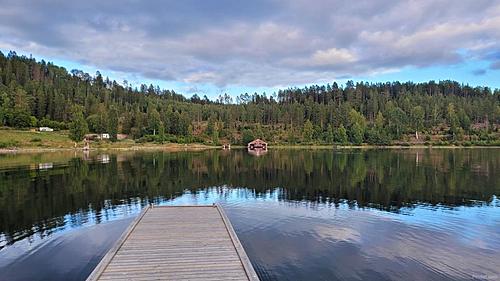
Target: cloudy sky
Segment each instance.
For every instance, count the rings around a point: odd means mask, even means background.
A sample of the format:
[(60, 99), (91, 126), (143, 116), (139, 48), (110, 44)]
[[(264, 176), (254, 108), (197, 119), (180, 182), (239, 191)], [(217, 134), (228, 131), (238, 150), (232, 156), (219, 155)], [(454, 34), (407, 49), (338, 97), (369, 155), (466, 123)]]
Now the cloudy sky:
[(277, 88), (338, 81), (342, 83), (349, 79), (371, 81), (411, 80), (416, 81), (451, 79), (474, 85), (500, 87), (500, 0), (298, 0), (258, 0), (246, 1), (224, 0), (181, 0), (171, 1), (107, 0), (70, 1), (64, 0), (0, 0), (0, 48), (4, 53), (10, 50), (55, 62), (70, 69), (77, 68), (92, 72), (98, 70), (116, 80), (143, 81), (175, 89), (188, 95), (196, 93), (214, 96), (225, 90), (234, 94), (244, 91), (272, 91)]

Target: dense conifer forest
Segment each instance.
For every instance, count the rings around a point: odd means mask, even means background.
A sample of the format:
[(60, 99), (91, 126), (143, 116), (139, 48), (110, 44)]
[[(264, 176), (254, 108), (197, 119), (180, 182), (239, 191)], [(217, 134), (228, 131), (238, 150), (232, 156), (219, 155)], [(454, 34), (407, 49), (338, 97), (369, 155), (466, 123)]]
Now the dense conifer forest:
[(368, 83), (350, 81), (341, 86), (335, 83), (282, 90), (272, 94), (260, 93), (243, 93), (235, 98), (225, 94), (214, 100), (194, 94), (190, 99), (172, 90), (161, 89), (157, 86), (144, 84), (139, 87), (132, 87), (125, 81), (119, 83), (108, 79), (98, 72), (94, 76), (76, 69), (69, 71), (44, 60), (38, 61), (30, 57), (20, 56), (11, 51), (6, 55), (0, 52), (0, 126), (16, 128), (30, 128), (45, 126), (60, 130), (69, 130), (70, 137), (79, 142), (88, 133), (110, 133), (112, 140), (116, 140), (118, 134), (125, 134), (138, 142), (166, 142), (218, 144), (224, 142), (243, 144), (257, 137), (262, 138), (273, 144), (383, 144), (419, 143), (446, 144), (452, 143), (471, 144), (498, 144), (500, 121), (500, 90), (486, 87), (473, 87), (453, 81), (445, 81), (420, 83), (406, 82)]

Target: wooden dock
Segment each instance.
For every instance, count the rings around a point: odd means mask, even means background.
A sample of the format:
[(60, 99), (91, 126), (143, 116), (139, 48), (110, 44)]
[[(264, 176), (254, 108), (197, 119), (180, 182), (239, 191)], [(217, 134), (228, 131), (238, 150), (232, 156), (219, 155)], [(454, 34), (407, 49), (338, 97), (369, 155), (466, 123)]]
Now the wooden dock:
[(216, 206), (175, 206), (147, 207), (141, 213), (130, 225), (118, 241), (103, 258), (87, 280), (224, 280), (246, 280), (255, 281), (259, 280), (249, 260), (222, 207)]

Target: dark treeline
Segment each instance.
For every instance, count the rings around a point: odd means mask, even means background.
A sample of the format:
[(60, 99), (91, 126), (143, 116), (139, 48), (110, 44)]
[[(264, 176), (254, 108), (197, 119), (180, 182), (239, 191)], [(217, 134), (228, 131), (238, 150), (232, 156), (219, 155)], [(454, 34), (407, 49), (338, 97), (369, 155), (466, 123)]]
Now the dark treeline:
[(234, 99), (225, 93), (215, 100), (195, 95), (189, 99), (174, 91), (161, 89), (157, 86), (143, 84), (138, 88), (132, 88), (126, 80), (120, 84), (105, 78), (98, 72), (93, 76), (78, 70), (68, 71), (51, 63), (40, 61), (11, 52), (6, 56), (0, 52), (0, 125), (21, 128), (44, 126), (70, 130), (70, 136), (76, 140), (81, 140), (86, 132), (109, 133), (114, 140), (119, 132), (141, 141), (158, 141), (218, 143), (224, 141), (236, 143), (245, 143), (258, 136), (274, 143), (360, 144), (364, 143), (385, 144), (400, 142), (441, 142), (446, 141), (497, 142), (500, 119), (500, 90), (483, 87), (473, 87), (452, 81), (419, 83), (405, 82), (379, 83), (347, 82), (344, 87), (334, 83), (323, 86), (314, 86), (281, 90), (270, 95), (244, 93)]

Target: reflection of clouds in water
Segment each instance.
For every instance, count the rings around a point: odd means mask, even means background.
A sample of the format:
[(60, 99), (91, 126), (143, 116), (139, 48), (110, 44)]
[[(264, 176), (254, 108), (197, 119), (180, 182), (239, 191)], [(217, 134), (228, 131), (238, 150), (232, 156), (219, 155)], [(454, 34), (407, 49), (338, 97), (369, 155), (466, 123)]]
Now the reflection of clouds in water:
[[(443, 279), (469, 279), (480, 274), (489, 276), (498, 275), (499, 261), (495, 259), (499, 253), (500, 234), (495, 232), (500, 226), (500, 209), (493, 206), (436, 209), (428, 206), (416, 207), (401, 213), (390, 213), (376, 209), (352, 207), (346, 203), (336, 204), (326, 204), (303, 201), (287, 201), (281, 199), (287, 190), (276, 188), (257, 195), (254, 190), (223, 186), (188, 192), (174, 199), (159, 197), (154, 201), (162, 205), (212, 204), (217, 201), (223, 205), (257, 271), (268, 279), (294, 277), (298, 280), (340, 280), (352, 277), (371, 280), (406, 279), (418, 280)], [(99, 214), (71, 215), (65, 217), (67, 229), (45, 239), (23, 240), (2, 251), (3, 263), (0, 267), (7, 271), (7, 263), (21, 266), (44, 265), (43, 257), (53, 256), (52, 261), (70, 256), (81, 262), (95, 262), (96, 251), (104, 251), (103, 244), (108, 243), (106, 232), (93, 232), (88, 238), (85, 234), (89, 228), (81, 226), (95, 224), (97, 219), (104, 221), (116, 219), (139, 211), (141, 199), (137, 197), (132, 203), (115, 206), (109, 201)], [(65, 265), (67, 271), (76, 270), (78, 266), (71, 262)], [(8, 272), (13, 273), (17, 267), (8, 266)], [(79, 227), (79, 231), (71, 231), (73, 227)], [(487, 213), (488, 219), (480, 220)], [(28, 259), (22, 261), (27, 252)], [(80, 253), (73, 252), (81, 248)]]
[[(483, 225), (469, 212), (483, 212), (482, 208), (476, 207), (466, 210), (429, 210), (442, 224), (441, 228), (432, 225), (427, 228), (425, 224), (401, 218), (408, 215), (387, 213), (372, 209), (331, 209), (318, 206), (314, 209), (308, 208), (303, 204), (289, 204), (282, 202), (257, 202), (245, 205), (229, 202), (225, 205), (238, 233), (252, 258), (257, 260), (258, 267), (267, 274), (280, 276), (284, 267), (298, 276), (325, 274), (341, 279), (346, 276), (361, 276), (371, 271), (369, 279), (402, 279), (423, 280), (435, 279), (454, 280), (464, 280), (471, 279), (473, 274), (481, 273), (490, 275), (497, 274), (500, 263), (498, 259), (500, 234), (493, 234), (498, 227), (500, 220), (495, 224)], [(477, 240), (471, 239), (464, 233), (468, 231), (477, 233), (472, 237), (490, 237)], [(491, 218), (499, 217), (500, 209), (483, 211), (496, 213)], [(443, 223), (449, 215), (455, 218), (447, 224)], [(317, 268), (313, 270), (305, 267)]]
[(494, 257), (485, 252), (481, 251), (472, 244), (465, 245), (456, 239), (457, 233), (447, 233), (446, 229), (439, 231), (431, 229), (413, 227), (397, 221), (391, 222), (386, 221), (382, 224), (363, 225), (362, 233), (365, 238), (361, 246), (362, 254), (372, 257), (381, 258), (387, 261), (398, 262), (408, 266), (412, 266), (416, 267), (414, 270), (422, 271), (422, 275), (426, 272), (433, 272), (454, 279), (467, 278), (469, 272), (480, 271), (484, 271), (484, 264), (490, 263), (490, 270), (494, 270), (495, 266), (491, 262)]
[(316, 235), (321, 239), (326, 239), (337, 242), (340, 241), (344, 241), (352, 243), (361, 243), (361, 234), (356, 230), (351, 228), (343, 227), (335, 227), (319, 226), (314, 228)]
[[(0, 251), (5, 247), (11, 248), (16, 247), (19, 249), (29, 250), (37, 245), (40, 245), (45, 239), (49, 239), (54, 235), (67, 232), (77, 228), (87, 227), (105, 222), (117, 220), (132, 216), (138, 214), (145, 202), (139, 198), (130, 198), (127, 203), (124, 201), (119, 204), (110, 200), (103, 201), (105, 207), (97, 211), (90, 205), (88, 209), (80, 210), (74, 213), (69, 213), (61, 217), (55, 217), (44, 221), (45, 225), (41, 227), (33, 227), (30, 232), (18, 232), (12, 237), (4, 235), (0, 235)], [(0, 268), (2, 260), (0, 258)], [(54, 227), (48, 227), (54, 225)]]
[(0, 276), (6, 280), (54, 280), (85, 279), (97, 264), (100, 259), (119, 237), (131, 221), (131, 218), (113, 221), (109, 223), (80, 228), (78, 231), (71, 231), (58, 233), (46, 239), (40, 239), (36, 237), (31, 241), (23, 240), (1, 251)]
[[(470, 160), (467, 151), (421, 151), (417, 167), (413, 150), (372, 152), (366, 151), (319, 152), (315, 151), (269, 151), (267, 155), (256, 159), (243, 150), (224, 153), (215, 150), (195, 153), (109, 153), (109, 164), (103, 164), (103, 153), (91, 151), (86, 162), (81, 159), (85, 155), (80, 151), (63, 165), (63, 161), (55, 155), (41, 155), (29, 161), (33, 167), (12, 169), (20, 159), (0, 156), (0, 166), (9, 168), (1, 171), (6, 177), (6, 194), (18, 194), (3, 198), (3, 219), (8, 235), (0, 235), (0, 262), (10, 263), (3, 254), (9, 249), (11, 259), (40, 252), (29, 247), (53, 248), (60, 235), (70, 237), (92, 225), (119, 219), (138, 213), (141, 207), (151, 202), (158, 204), (203, 204), (222, 203), (251, 258), (264, 280), (283, 279), (306, 280), (364, 279), (368, 280), (407, 279), (458, 279), (476, 272), (488, 274), (499, 264), (493, 257), (500, 254), (500, 203), (493, 194), (497, 194), (497, 178), (483, 176), (469, 170), (457, 169), (457, 163), (466, 168), (470, 161), (480, 163), (490, 171), (496, 170), (498, 160), (487, 151), (481, 150)], [(54, 163), (53, 168), (39, 173), (26, 173), (38, 169), (38, 163)], [(63, 250), (69, 257), (86, 261), (69, 250)], [(58, 247), (65, 248), (74, 244), (63, 242)], [(28, 201), (34, 208), (23, 208)]]
[(53, 163), (49, 162), (50, 163), (39, 163), (38, 168), (40, 170), (52, 169), (53, 167)]
[(97, 156), (96, 160), (100, 163), (106, 164), (110, 162), (110, 156), (107, 154), (102, 154)]

